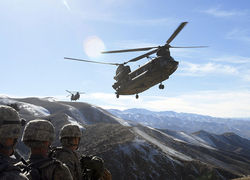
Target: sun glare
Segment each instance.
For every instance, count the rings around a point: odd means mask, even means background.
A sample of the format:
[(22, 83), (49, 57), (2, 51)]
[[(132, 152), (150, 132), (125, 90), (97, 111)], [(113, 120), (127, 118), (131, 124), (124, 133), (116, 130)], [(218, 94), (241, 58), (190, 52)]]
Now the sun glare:
[(84, 50), (88, 57), (97, 57), (101, 55), (101, 50), (102, 52), (105, 48), (105, 46), (103, 42), (99, 37), (95, 36), (90, 36), (92, 37), (88, 37), (84, 42), (83, 47), (84, 45)]

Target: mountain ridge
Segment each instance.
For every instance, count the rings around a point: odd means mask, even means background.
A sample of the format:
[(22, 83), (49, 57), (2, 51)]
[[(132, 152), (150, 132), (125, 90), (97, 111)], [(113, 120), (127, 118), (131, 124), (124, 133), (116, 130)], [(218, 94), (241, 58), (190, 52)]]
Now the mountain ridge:
[(177, 113), (173, 111), (164, 111), (156, 112), (148, 110), (143, 109), (139, 109), (133, 108), (135, 109), (130, 109), (122, 111), (114, 109), (108, 109), (108, 111), (116, 116), (126, 120), (135, 122), (150, 126), (155, 128), (162, 129), (169, 129), (179, 131), (184, 131), (190, 133), (192, 133), (200, 130), (204, 130), (212, 133), (219, 134), (228, 132), (232, 132), (245, 138), (250, 139), (250, 133), (249, 131), (250, 127), (250, 122), (244, 119), (220, 118), (215, 117), (189, 113)]
[[(0, 97), (0, 104), (16, 103), (20, 109), (19, 113), (21, 117), (25, 117), (28, 121), (32, 119), (42, 118), (51, 121), (55, 127), (56, 133), (56, 140), (52, 146), (58, 146), (59, 142), (58, 138), (60, 129), (64, 124), (75, 123), (81, 127), (83, 134), (79, 148), (79, 153), (88, 155), (91, 154), (97, 155), (103, 158), (106, 166), (111, 172), (114, 179), (139, 179), (172, 179), (214, 179), (230, 179), (239, 177), (250, 174), (250, 158), (243, 153), (248, 153), (248, 145), (240, 147), (243, 151), (238, 151), (233, 148), (228, 151), (212, 146), (206, 140), (194, 135), (182, 131), (158, 129), (132, 121), (117, 117), (106, 110), (91, 104), (80, 102), (51, 101), (47, 99), (31, 98), (14, 99)], [(28, 149), (19, 141), (17, 147), (20, 153), (27, 159), (28, 154)], [(233, 147), (233, 141), (229, 138), (228, 144)], [(232, 134), (227, 134), (230, 138), (235, 136)], [(206, 132), (212, 136), (213, 134)], [(213, 137), (218, 138), (218, 136)]]

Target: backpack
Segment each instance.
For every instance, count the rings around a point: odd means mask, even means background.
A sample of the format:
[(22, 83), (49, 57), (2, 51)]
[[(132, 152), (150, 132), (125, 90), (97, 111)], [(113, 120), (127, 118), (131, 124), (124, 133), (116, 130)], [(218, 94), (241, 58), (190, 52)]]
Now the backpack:
[(4, 172), (9, 168), (9, 164), (6, 162), (1, 162), (0, 165), (0, 174)]
[(1, 161), (0, 159), (0, 179), (25, 179), (20, 176), (21, 170), (18, 166), (12, 164), (6, 161)]
[(91, 156), (93, 155), (87, 156), (83, 155), (80, 160), (81, 167), (83, 171), (82, 178), (83, 176), (83, 180), (97, 180), (103, 176), (104, 170), (104, 163), (103, 159), (97, 156)]

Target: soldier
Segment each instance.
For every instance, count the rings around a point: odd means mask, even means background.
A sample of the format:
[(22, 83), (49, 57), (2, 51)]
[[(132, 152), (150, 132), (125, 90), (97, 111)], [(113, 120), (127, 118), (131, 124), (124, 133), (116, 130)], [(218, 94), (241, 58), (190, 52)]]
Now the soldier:
[(8, 106), (5, 106), (1, 105), (0, 108), (0, 179), (3, 180), (11, 179), (12, 180), (27, 180), (27, 178), (23, 175), (18, 167), (13, 165), (10, 156), (13, 155), (15, 146), (17, 142), (18, 137), (21, 135), (21, 120), (16, 110)]
[(55, 136), (54, 127), (51, 122), (50, 122), (46, 120), (42, 120), (38, 119), (39, 120), (33, 120), (28, 123), (25, 128), (24, 131), (23, 135), (22, 140), (24, 143), (26, 145), (30, 148), (31, 152), (31, 154), (28, 161), (28, 167), (32, 169), (31, 170), (28, 174), (27, 176), (32, 179), (42, 179), (65, 180), (72, 180), (72, 177), (69, 170), (64, 164), (59, 161), (52, 158), (48, 157), (48, 153), (49, 147), (53, 141)]
[(82, 155), (80, 160), (81, 166), (83, 173), (83, 180), (112, 180), (112, 176), (108, 169), (107, 170), (104, 166), (104, 162), (103, 159), (97, 156), (90, 155), (86, 156), (87, 155)]
[(81, 136), (82, 136), (82, 134), (79, 127), (76, 125), (68, 124), (64, 126), (63, 126), (60, 132), (60, 140), (62, 147), (55, 148), (52, 152), (52, 156), (59, 160), (67, 165), (69, 169), (74, 180), (78, 180), (82, 179), (81, 174), (81, 168), (79, 158), (77, 153), (76, 152), (76, 151), (78, 148)]

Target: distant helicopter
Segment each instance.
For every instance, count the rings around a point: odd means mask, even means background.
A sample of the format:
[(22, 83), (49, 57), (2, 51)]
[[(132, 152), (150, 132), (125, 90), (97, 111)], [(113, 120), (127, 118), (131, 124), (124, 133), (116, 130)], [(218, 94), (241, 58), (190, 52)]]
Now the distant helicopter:
[[(121, 50), (105, 51), (101, 53), (118, 53), (140, 51), (146, 51), (151, 50), (151, 51), (122, 63), (111, 63), (94, 61), (72, 58), (64, 57), (64, 59), (94, 63), (114, 65), (118, 67), (116, 71), (116, 75), (113, 77), (116, 81), (112, 86), (115, 91), (117, 99), (120, 95), (131, 95), (136, 94), (136, 100), (139, 96), (138, 94), (148, 89), (157, 84), (159, 84), (159, 89), (164, 89), (163, 81), (168, 79), (170, 75), (174, 73), (178, 67), (179, 62), (174, 60), (170, 55), (169, 48), (202, 48), (208, 46), (189, 46), (183, 47), (171, 46), (170, 44), (177, 35), (184, 27), (188, 23), (183, 21), (166, 42), (166, 44), (162, 46), (150, 47), (130, 49)], [(126, 65), (127, 63), (134, 62), (146, 57), (147, 58), (154, 53), (158, 56), (154, 58), (142, 66), (131, 72), (130, 66)]]
[[(75, 101), (80, 99), (80, 94), (84, 94), (84, 92), (78, 92), (66, 90), (66, 92), (67, 92), (71, 94), (71, 99), (70, 97), (71, 101)], [(67, 97), (68, 97), (68, 96), (67, 95)]]

